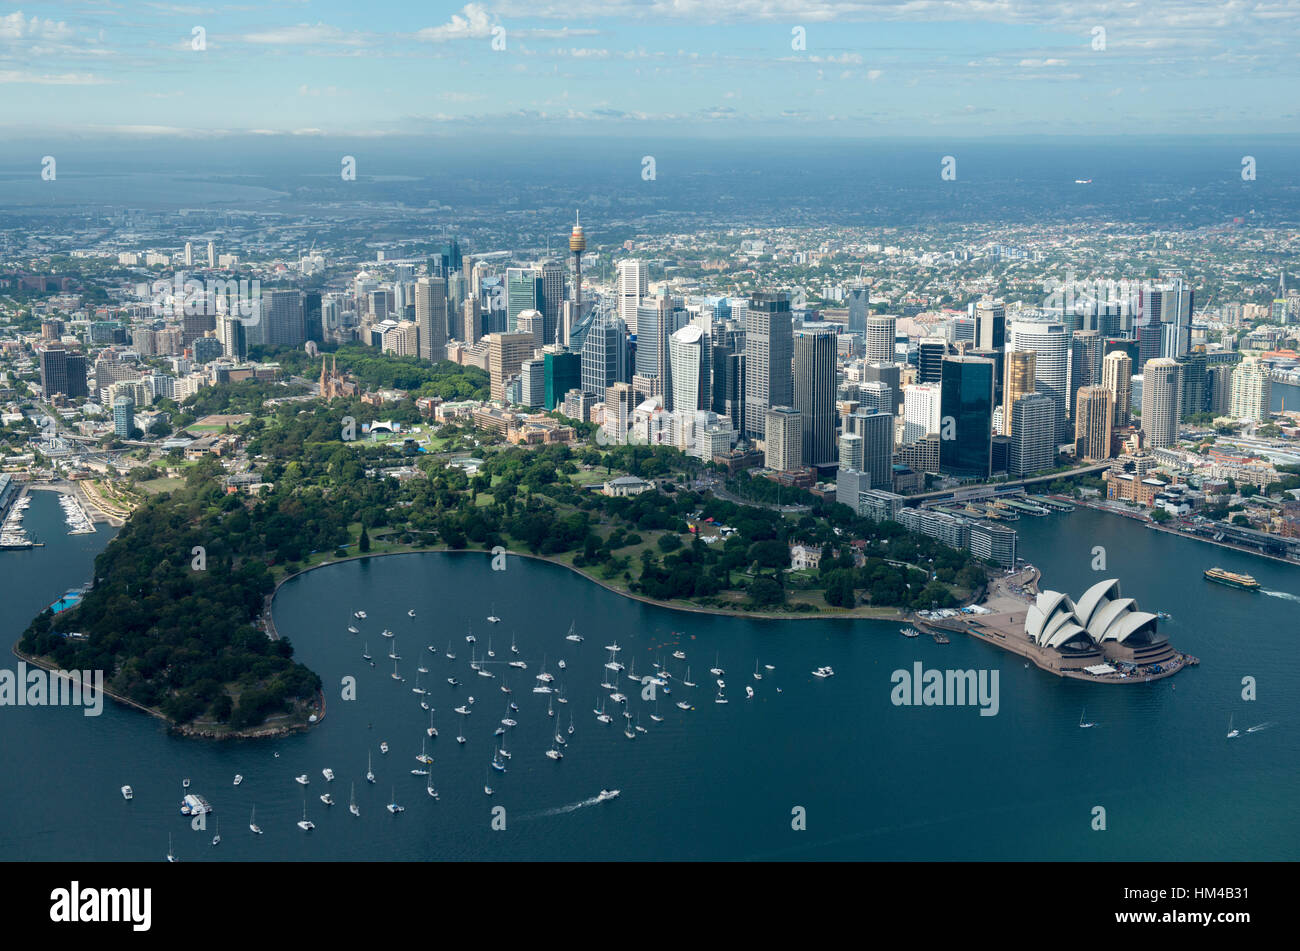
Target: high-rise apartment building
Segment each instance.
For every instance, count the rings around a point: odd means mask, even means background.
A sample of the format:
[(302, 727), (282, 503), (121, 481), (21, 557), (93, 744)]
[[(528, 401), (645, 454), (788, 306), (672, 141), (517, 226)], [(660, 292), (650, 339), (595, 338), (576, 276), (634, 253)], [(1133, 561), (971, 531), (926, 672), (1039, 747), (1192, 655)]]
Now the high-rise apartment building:
[(892, 316), (874, 315), (866, 318), (866, 358), (868, 362), (881, 363), (891, 363), (895, 361), (896, 318)]
[(1264, 365), (1257, 357), (1246, 357), (1232, 373), (1231, 382), (1229, 415), (1235, 418), (1262, 421), (1268, 417), (1271, 409), (1271, 380)]
[(1075, 421), (1075, 440), (1076, 458), (1090, 462), (1111, 458), (1112, 430), (1114, 419), (1114, 395), (1106, 385), (1081, 387), (1077, 394)]
[(1115, 350), (1106, 354), (1102, 362), (1102, 385), (1112, 393), (1113, 425), (1115, 429), (1123, 429), (1128, 427), (1131, 415), (1131, 382), (1133, 363), (1128, 353), (1121, 350)]
[(1181, 367), (1174, 359), (1161, 357), (1148, 360), (1143, 372), (1141, 426), (1147, 448), (1159, 448), (1174, 445), (1177, 440), (1178, 424), (1181, 414)]

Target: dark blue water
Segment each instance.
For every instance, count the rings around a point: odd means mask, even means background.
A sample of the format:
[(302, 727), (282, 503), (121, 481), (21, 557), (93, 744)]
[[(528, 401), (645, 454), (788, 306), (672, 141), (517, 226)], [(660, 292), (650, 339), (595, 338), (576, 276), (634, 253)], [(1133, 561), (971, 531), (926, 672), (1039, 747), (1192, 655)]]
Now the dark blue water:
[[(95, 720), (74, 711), (0, 710), (0, 751), (25, 767), (0, 775), (0, 807), (25, 819), (0, 831), (0, 855), (10, 858), (162, 859), (171, 831), (180, 859), (509, 859), (1295, 859), (1298, 825), (1289, 798), (1300, 776), (1295, 716), (1300, 685), (1294, 658), (1296, 569), (1151, 531), (1125, 519), (1083, 511), (1019, 522), (1024, 550), (1046, 573), (1045, 582), (1075, 593), (1100, 576), (1089, 570), (1095, 545), (1106, 547), (1110, 569), (1144, 608), (1173, 612), (1168, 629), (1177, 646), (1201, 657), (1203, 665), (1156, 684), (1103, 687), (1059, 680), (987, 645), (956, 637), (946, 646), (899, 637), (897, 622), (750, 621), (669, 611), (620, 598), (557, 566), (512, 557), (505, 572), (493, 572), (485, 555), (413, 555), (371, 559), (316, 570), (287, 583), (275, 601), (276, 624), (327, 685), (327, 718), (308, 735), (223, 744), (170, 738), (152, 718), (113, 706)], [(929, 667), (998, 670), (1001, 712), (982, 718), (974, 707), (894, 707), (890, 672), (919, 660)], [(607, 645), (616, 639), (641, 674), (661, 655), (674, 675), (657, 724), (624, 674), (618, 685), (649, 732), (633, 741), (593, 716)], [(510, 677), (519, 725), (508, 733), (508, 772), (491, 772), (492, 798), (482, 792), (496, 724), (507, 713), (502, 681), (513, 631), (529, 670)], [(420, 661), (427, 665), (440, 736), (429, 744), (439, 801), (428, 799), (423, 778), (410, 775), (429, 719), (411, 690)], [(216, 805), (224, 840), (216, 849), (177, 812), (183, 776)], [(1212, 564), (1251, 572), (1279, 596), (1255, 595), (1205, 583), (1199, 573)], [(50, 545), (46, 575), (65, 572), (39, 607), (85, 576), (74, 554)], [(543, 658), (570, 700), (547, 718), (547, 697), (530, 692)], [(472, 620), (480, 658), (492, 633), (496, 679), (474, 676), (464, 635)], [(560, 763), (545, 758), (556, 724), (566, 729), (572, 712), (576, 730)], [(306, 835), (294, 826), (305, 804), (296, 774), (310, 775), (305, 801), (317, 829)], [(713, 703), (714, 653), (726, 671), (728, 705)], [(1225, 738), (1230, 714), (1241, 728), (1273, 720), (1277, 726), (1230, 741)], [(383, 627), (395, 630), (403, 683), (394, 682)], [(460, 747), (452, 707), (476, 696)], [(668, 658), (673, 643), (685, 650), (696, 690), (680, 687), (684, 664)], [(335, 769), (332, 811), (319, 802), (325, 766)], [(1258, 678), (1259, 700), (1240, 700), (1243, 676)], [(604, 786), (623, 790), (613, 803), (585, 804)], [(247, 833), (248, 810), (255, 801), (264, 837)], [(342, 678), (356, 677), (357, 700), (340, 699)], [(393, 788), (407, 811), (394, 817), (384, 809)], [(791, 830), (793, 808), (807, 809), (807, 831)], [(1107, 831), (1090, 829), (1094, 806), (1106, 809)], [(364, 783), (367, 750), (373, 751), (377, 785)], [(574, 619), (586, 642), (576, 646), (563, 638)], [(345, 811), (353, 781), (363, 816)], [(506, 829), (491, 829), (493, 807), (504, 807)], [(825, 663), (838, 673), (824, 682), (809, 673)], [(1077, 728), (1083, 705), (1098, 729)], [(130, 804), (117, 791), (129, 781), (137, 792)], [(776, 667), (753, 681), (755, 661)], [(693, 712), (675, 708), (684, 695), (694, 700)], [(376, 667), (360, 660), (366, 640)], [(450, 638), (457, 660), (442, 657)]]

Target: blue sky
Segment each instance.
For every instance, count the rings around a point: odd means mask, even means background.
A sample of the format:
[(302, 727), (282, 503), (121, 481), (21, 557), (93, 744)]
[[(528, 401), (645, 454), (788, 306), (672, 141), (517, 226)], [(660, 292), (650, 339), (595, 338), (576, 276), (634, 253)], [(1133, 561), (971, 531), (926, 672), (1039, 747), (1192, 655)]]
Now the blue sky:
[[(547, 133), (572, 130), (595, 134), (743, 135), (763, 131), (794, 135), (913, 136), (1298, 133), (1300, 0), (1128, 2), (1109, 0), (531, 0), (473, 3), (295, 0), (224, 4), (80, 0), (34, 3), (0, 0), (0, 133), (21, 137), (58, 134), (199, 137), (237, 134), (332, 135)], [(206, 49), (193, 49), (194, 28), (204, 30)], [(803, 28), (806, 49), (793, 49), (796, 28)]]

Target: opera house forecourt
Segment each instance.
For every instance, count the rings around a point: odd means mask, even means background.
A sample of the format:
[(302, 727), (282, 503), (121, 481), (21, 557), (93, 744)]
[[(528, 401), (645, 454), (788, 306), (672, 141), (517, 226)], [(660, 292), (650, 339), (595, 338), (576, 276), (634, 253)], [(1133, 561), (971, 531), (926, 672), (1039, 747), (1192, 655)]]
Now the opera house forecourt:
[(967, 633), (1023, 656), (1041, 668), (1065, 677), (1113, 683), (1144, 682), (1165, 677), (1199, 661), (1195, 658), (1178, 652), (1158, 629), (1159, 615), (1140, 610), (1135, 599), (1122, 597), (1119, 579), (1107, 579), (1090, 586), (1076, 602), (1063, 592), (1046, 590), (1034, 593), (1034, 582), (1016, 589), (994, 584), (984, 605), (992, 612), (929, 623), (925, 626)]

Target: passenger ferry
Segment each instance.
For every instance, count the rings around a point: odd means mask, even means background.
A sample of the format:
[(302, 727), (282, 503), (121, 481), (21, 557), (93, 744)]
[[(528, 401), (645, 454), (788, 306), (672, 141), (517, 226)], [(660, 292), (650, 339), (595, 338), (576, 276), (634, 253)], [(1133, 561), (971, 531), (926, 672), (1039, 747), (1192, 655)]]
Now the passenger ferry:
[(1247, 590), (1259, 590), (1261, 586), (1252, 576), (1245, 574), (1230, 572), (1216, 566), (1204, 572), (1205, 579), (1229, 586)]

